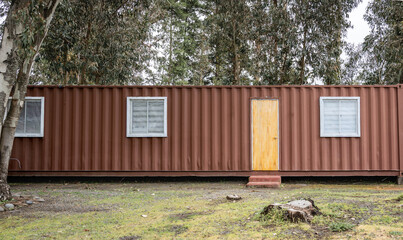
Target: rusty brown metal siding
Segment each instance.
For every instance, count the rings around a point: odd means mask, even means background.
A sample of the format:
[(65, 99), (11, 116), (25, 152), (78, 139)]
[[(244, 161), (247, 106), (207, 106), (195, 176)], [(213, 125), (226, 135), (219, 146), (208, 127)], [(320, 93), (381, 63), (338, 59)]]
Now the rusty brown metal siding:
[(398, 127), (399, 133), (398, 132), (399, 138), (399, 146), (398, 144), (399, 152), (399, 159), (400, 171), (399, 175), (402, 176), (403, 176), (403, 84), (399, 84), (401, 85), (398, 85), (398, 123), (399, 129)]
[[(398, 170), (399, 166), (398, 128), (397, 115), (397, 87), (328, 87), (296, 88), (285, 88), (280, 98), (281, 118), (281, 155), (280, 162), (282, 171), (322, 171), (331, 170), (335, 171), (358, 170)], [(320, 138), (320, 111), (318, 102), (320, 96), (359, 96), (361, 103), (361, 138)]]
[[(320, 86), (204, 87), (152, 87), (148, 86), (124, 87), (72, 87), (38, 86), (29, 88), (28, 96), (45, 96), (45, 129), (43, 138), (16, 138), (12, 157), (21, 161), (22, 169), (19, 169), (16, 161), (10, 162), (10, 172), (16, 175), (21, 171), (62, 172), (87, 171), (112, 172), (194, 172), (198, 172), (251, 171), (250, 99), (255, 98), (278, 98), (280, 106), (280, 170), (290, 175), (294, 172), (340, 171), (338, 172), (359, 171), (401, 171), (402, 158), (399, 154), (399, 143), (401, 150), (403, 122), (402, 88), (398, 86)], [(168, 138), (126, 138), (126, 100), (127, 96), (168, 96)], [(359, 96), (361, 103), (361, 138), (320, 138), (320, 117), (319, 96)]]

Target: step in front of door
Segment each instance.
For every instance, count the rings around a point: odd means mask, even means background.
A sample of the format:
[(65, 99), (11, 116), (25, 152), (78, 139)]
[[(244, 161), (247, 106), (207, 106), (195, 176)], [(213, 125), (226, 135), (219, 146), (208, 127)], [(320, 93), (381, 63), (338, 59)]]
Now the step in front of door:
[(255, 187), (272, 188), (276, 188), (280, 187), (281, 183), (281, 176), (252, 176), (250, 177), (249, 178), (249, 182), (247, 183), (247, 187)]

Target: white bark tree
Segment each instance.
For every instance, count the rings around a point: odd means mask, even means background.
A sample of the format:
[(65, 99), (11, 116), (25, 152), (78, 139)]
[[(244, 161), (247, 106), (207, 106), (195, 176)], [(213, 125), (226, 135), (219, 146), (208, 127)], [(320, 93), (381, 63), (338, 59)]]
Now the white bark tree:
[[(23, 106), (27, 87), (31, 70), (42, 43), (47, 34), (48, 29), (56, 8), (61, 0), (12, 0), (5, 22), (2, 39), (0, 47), (0, 201), (11, 199), (11, 195), (10, 188), (7, 181), (9, 162), (16, 129), (21, 110)], [(7, 101), (11, 97), (11, 103), (8, 112), (6, 112)]]

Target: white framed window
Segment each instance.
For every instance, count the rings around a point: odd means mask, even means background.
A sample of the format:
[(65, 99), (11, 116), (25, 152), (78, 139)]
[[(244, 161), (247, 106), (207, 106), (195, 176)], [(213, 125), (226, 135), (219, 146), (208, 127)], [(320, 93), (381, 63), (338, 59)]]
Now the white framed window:
[(167, 97), (127, 97), (127, 122), (126, 126), (127, 130), (127, 137), (167, 137)]
[(320, 137), (360, 137), (360, 97), (320, 97)]
[(15, 134), (15, 137), (44, 137), (44, 97), (25, 97), (25, 102), (20, 114)]

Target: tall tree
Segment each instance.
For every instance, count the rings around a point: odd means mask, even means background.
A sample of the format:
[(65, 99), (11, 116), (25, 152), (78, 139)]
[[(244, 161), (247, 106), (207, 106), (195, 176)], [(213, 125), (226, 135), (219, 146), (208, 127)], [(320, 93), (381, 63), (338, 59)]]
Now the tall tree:
[[(34, 61), (39, 51), (43, 41), (46, 35), (59, 0), (14, 0), (11, 3), (4, 25), (0, 50), (0, 119), (5, 119), (4, 122), (0, 121), (0, 201), (6, 200), (11, 198), (10, 188), (7, 182), (8, 170), (10, 156), (13, 144), (16, 127), (24, 101), (29, 78)], [(6, 107), (10, 96), (12, 98), (8, 112), (6, 112)]]
[(317, 80), (326, 84), (341, 84), (341, 67), (342, 63), (341, 56), (342, 50), (345, 43), (342, 39), (350, 25), (348, 17), (352, 9), (356, 7), (361, 0), (332, 0), (322, 1), (316, 0), (312, 1), (300, 0), (292, 1), (292, 9), (295, 20), (295, 24), (298, 29), (297, 59), (298, 63), (297, 67), (298, 73), (298, 80), (293, 84), (306, 84)]
[(203, 6), (199, 0), (165, 0), (160, 3), (161, 15), (159, 21), (152, 25), (155, 36), (155, 41), (160, 55), (156, 58), (158, 65), (158, 73), (155, 77), (160, 78), (153, 81), (156, 83), (171, 85), (190, 84), (203, 84), (203, 78), (199, 73), (207, 70), (200, 69), (204, 67), (199, 65), (199, 61), (205, 61), (206, 50), (206, 46), (204, 42), (206, 38), (205, 34), (202, 30), (202, 18), (204, 15)]
[(238, 1), (200, 0), (106, 0), (95, 1), (64, 0), (56, 12), (54, 25), (50, 29), (48, 40), (43, 47), (33, 75), (33, 83), (44, 84), (164, 84), (172, 85), (183, 84), (308, 84), (317, 81), (327, 84), (339, 84), (343, 75), (341, 71), (341, 50), (345, 44), (342, 40), (346, 30), (349, 26), (348, 15), (360, 0), (242, 0)]
[(273, 0), (269, 1), (251, 1), (247, 4), (251, 6), (251, 20), (249, 30), (249, 40), (252, 44), (250, 64), (248, 69), (253, 76), (253, 84), (271, 84), (289, 84), (293, 77), (294, 73), (295, 43), (297, 42), (296, 35), (297, 28), (295, 27), (290, 9), (290, 1), (282, 1)]
[(358, 50), (360, 53), (361, 58), (358, 59), (358, 69), (360, 70), (357, 76), (357, 81), (367, 84), (403, 84), (403, 1), (393, 0), (374, 0), (369, 3), (365, 16), (365, 19), (368, 23), (371, 29), (370, 34), (365, 39), (363, 44)]
[(133, 0), (90, 0), (86, 1), (76, 0), (64, 0), (60, 5), (55, 14), (55, 19), (49, 31), (48, 39), (43, 46), (32, 82), (51, 84), (113, 84), (142, 83), (142, 74), (150, 59), (151, 52), (148, 42), (150, 27), (154, 17), (152, 6), (147, 1)]
[(210, 39), (210, 57), (212, 64), (212, 82), (217, 84), (240, 85), (248, 83), (249, 80), (245, 73), (248, 65), (250, 63), (249, 59), (250, 45), (248, 42), (249, 37), (250, 15), (250, 9), (245, 0), (237, 1), (233, 0), (227, 1), (219, 1), (207, 1), (207, 5), (211, 8), (211, 13), (206, 19), (210, 26), (206, 29), (209, 31)]

